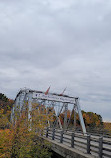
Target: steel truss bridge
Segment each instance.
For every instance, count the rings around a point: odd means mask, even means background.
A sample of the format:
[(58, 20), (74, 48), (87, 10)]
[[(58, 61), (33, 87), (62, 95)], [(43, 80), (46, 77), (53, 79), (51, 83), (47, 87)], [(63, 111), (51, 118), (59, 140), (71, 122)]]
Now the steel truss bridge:
[[(78, 97), (71, 97), (66, 95), (62, 95), (53, 93), (47, 93), (47, 94), (41, 91), (39, 91), (28, 89), (23, 89), (18, 92), (18, 93), (15, 99), (14, 105), (11, 112), (11, 121), (14, 125), (15, 124), (17, 119), (16, 116), (16, 111), (21, 117), (22, 113), (26, 110), (26, 104), (28, 111), (27, 118), (30, 122), (32, 121), (32, 117), (31, 113), (34, 108), (39, 112), (37, 113), (41, 113), (45, 115), (47, 119), (46, 122), (46, 127), (43, 135), (44, 139), (45, 137), (49, 140), (51, 140), (54, 142), (59, 143), (58, 146), (60, 146), (60, 144), (64, 144), (66, 146), (64, 149), (65, 151), (66, 147), (71, 147), (69, 148), (71, 149), (67, 149), (68, 153), (72, 153), (72, 149), (71, 148), (76, 148), (82, 151), (82, 153), (86, 153), (85, 154), (84, 156), (77, 155), (77, 157), (87, 157), (87, 158), (91, 156), (92, 158), (97, 157), (104, 158), (102, 157), (111, 158), (111, 137), (101, 136), (95, 134), (91, 134), (87, 133), (82, 115)], [(76, 114), (78, 113), (79, 118), (82, 131), (83, 132), (79, 133), (75, 130), (76, 128)], [(68, 128), (70, 121), (73, 116), (74, 121), (73, 130), (69, 130)], [(51, 122), (48, 116), (50, 113), (50, 111), (54, 118), (55, 116), (55, 121)], [(62, 124), (60, 118), (61, 112), (64, 116), (64, 121)], [(67, 116), (68, 110), (71, 110), (71, 114), (69, 119), (68, 121)], [(69, 157), (73, 158), (73, 156), (69, 155)], [(73, 155), (74, 153), (74, 156), (76, 151), (74, 151)], [(63, 150), (63, 146), (62, 149), (60, 150)], [(34, 107), (32, 106), (35, 105)]]
[[(31, 120), (31, 112), (33, 108), (32, 104), (36, 104), (36, 109), (40, 110), (39, 106), (40, 107), (44, 108), (42, 110), (45, 115), (48, 115), (50, 112), (51, 111), (56, 118), (56, 119), (53, 123), (53, 127), (55, 127), (58, 125), (60, 129), (64, 128), (64, 129), (68, 128), (70, 121), (73, 113), (74, 121), (74, 129), (76, 125), (76, 113), (78, 113), (81, 126), (83, 133), (86, 133), (86, 130), (84, 122), (81, 111), (79, 103), (79, 98), (75, 97), (70, 97), (66, 95), (61, 95), (53, 93), (51, 93), (45, 94), (44, 92), (27, 89), (22, 89), (24, 90), (20, 90), (15, 99), (15, 102), (12, 111), (11, 116), (11, 120), (14, 124), (15, 116), (15, 111), (18, 111), (20, 116), (25, 109), (25, 106), (27, 102), (28, 112), (28, 120)], [(67, 121), (67, 113), (72, 107), (72, 113), (70, 118), (68, 122)], [(62, 126), (60, 119), (60, 115), (63, 111), (64, 113), (64, 122)], [(52, 127), (52, 124), (49, 119), (47, 122), (49, 127)]]

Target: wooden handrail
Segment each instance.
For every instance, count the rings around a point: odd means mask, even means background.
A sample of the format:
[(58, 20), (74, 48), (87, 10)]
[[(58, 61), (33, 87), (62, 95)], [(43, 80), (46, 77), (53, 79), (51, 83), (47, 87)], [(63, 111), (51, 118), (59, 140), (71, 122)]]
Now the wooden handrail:
[[(70, 144), (71, 147), (74, 148), (77, 146), (78, 147), (81, 149), (86, 149), (86, 152), (89, 154), (93, 154), (91, 155), (95, 154), (100, 158), (102, 158), (104, 154), (105, 155), (107, 156), (105, 157), (111, 156), (111, 141), (109, 137), (108, 138), (103, 136), (96, 136), (91, 134), (91, 135), (88, 134), (84, 135), (81, 133), (68, 132), (61, 130), (47, 128), (46, 130), (45, 128), (45, 133), (47, 133), (43, 136), (46, 136), (48, 138), (53, 140), (56, 141), (56, 139), (61, 143), (66, 143)], [(50, 134), (50, 138), (49, 138), (49, 134)], [(106, 140), (107, 138), (108, 140), (108, 141)], [(93, 149), (95, 148), (96, 150)]]

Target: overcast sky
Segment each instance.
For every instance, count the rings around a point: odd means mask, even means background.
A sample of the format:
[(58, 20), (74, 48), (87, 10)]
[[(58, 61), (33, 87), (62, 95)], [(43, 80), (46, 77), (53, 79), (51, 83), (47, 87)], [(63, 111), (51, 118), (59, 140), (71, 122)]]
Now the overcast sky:
[(45, 91), (51, 84), (51, 92), (61, 93), (65, 87), (67, 87), (66, 94), (73, 96), (78, 96), (80, 99), (81, 108), (86, 111), (91, 111), (100, 114), (105, 121), (111, 121), (111, 0), (40, 0), (0, 0), (0, 91), (9, 97), (14, 99), (17, 93), (20, 89), (25, 87), (37, 90), (41, 90)]

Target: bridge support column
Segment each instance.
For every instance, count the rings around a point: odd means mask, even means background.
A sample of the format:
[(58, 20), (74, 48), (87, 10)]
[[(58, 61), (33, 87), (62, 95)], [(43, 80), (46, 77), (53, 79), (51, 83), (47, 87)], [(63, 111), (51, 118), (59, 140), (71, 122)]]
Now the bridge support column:
[(68, 105), (67, 103), (64, 103), (65, 110), (64, 119), (64, 129), (68, 128), (67, 127), (67, 117)]
[(76, 129), (76, 107), (74, 105), (74, 132)]
[(32, 93), (29, 93), (28, 96), (28, 121), (30, 122), (29, 129), (30, 131), (31, 129), (31, 123), (32, 119), (31, 115), (32, 107)]

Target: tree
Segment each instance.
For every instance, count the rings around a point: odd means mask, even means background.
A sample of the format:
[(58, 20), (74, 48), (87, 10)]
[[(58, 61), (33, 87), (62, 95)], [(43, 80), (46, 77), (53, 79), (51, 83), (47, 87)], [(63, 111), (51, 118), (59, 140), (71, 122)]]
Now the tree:
[[(0, 115), (1, 119), (5, 118), (4, 119), (4, 122), (2, 126), (3, 126), (2, 130), (0, 130), (0, 158), (33, 158), (31, 157), (38, 158), (49, 158), (51, 154), (51, 152), (49, 152), (50, 146), (50, 144), (46, 142), (48, 141), (40, 140), (42, 139), (40, 136), (43, 131), (45, 123), (46, 123), (46, 116), (41, 113), (38, 114), (37, 112), (38, 112), (37, 110), (33, 110), (31, 114), (32, 116), (32, 120), (28, 120), (28, 110), (27, 105), (26, 103), (24, 110), (21, 114), (22, 115), (18, 115), (18, 111), (14, 113), (17, 117), (15, 126), (14, 126), (10, 124), (9, 129), (7, 129), (7, 126), (4, 126), (8, 121), (5, 116), (8, 116), (8, 110), (6, 114), (4, 114), (4, 109), (1, 109), (0, 111)], [(2, 120), (1, 121), (0, 119), (0, 124), (2, 124)], [(30, 125), (31, 123), (31, 127)]]
[(99, 115), (95, 113), (91, 112), (86, 112), (82, 111), (83, 117), (83, 118), (85, 122), (86, 127), (94, 127), (92, 128), (96, 127), (100, 127), (102, 124), (102, 117)]
[[(46, 123), (47, 117), (47, 116), (42, 113), (44, 112), (40, 109), (41, 107), (41, 106), (37, 108), (38, 105), (37, 104), (33, 104), (32, 107), (33, 110), (32, 111), (30, 114), (31, 114), (31, 120), (28, 120), (28, 108), (26, 103), (24, 106), (24, 111), (23, 111), (20, 116), (19, 118), (17, 114), (16, 122), (15, 126), (13, 128), (14, 133), (12, 147), (12, 153), (11, 157), (14, 158), (28, 158), (32, 157), (37, 158), (48, 158), (51, 154), (49, 151), (49, 147), (50, 147), (49, 143), (48, 143), (44, 140), (41, 141), (42, 138), (40, 137), (43, 132), (44, 127)], [(18, 115), (18, 110), (17, 113)]]
[(8, 100), (8, 99), (4, 94), (0, 93), (0, 100), (4, 101), (5, 102), (9, 101)]

